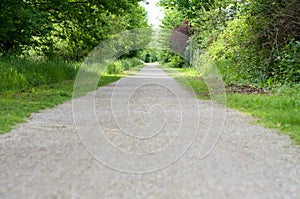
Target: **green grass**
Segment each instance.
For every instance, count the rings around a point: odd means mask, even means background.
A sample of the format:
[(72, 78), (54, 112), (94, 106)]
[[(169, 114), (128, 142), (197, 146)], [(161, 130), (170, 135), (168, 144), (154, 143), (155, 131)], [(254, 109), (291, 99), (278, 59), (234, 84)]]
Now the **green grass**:
[(77, 73), (80, 63), (70, 62), (58, 59), (48, 60), (34, 61), (29, 59), (13, 57), (2, 57), (0, 60), (0, 80), (1, 78), (0, 87), (0, 93), (4, 93), (8, 91), (23, 92), (32, 88), (43, 85), (62, 82), (66, 80), (74, 79)]
[[(37, 86), (29, 86), (27, 85), (26, 89), (15, 89), (20, 88), (16, 81), (15, 83), (16, 87), (9, 89), (5, 90), (5, 92), (0, 92), (0, 134), (8, 132), (17, 124), (25, 121), (25, 118), (28, 118), (32, 113), (37, 112), (43, 109), (53, 107), (66, 101), (72, 99), (72, 95), (74, 83), (74, 80), (65, 80), (59, 83), (50, 83), (44, 84)], [(141, 64), (133, 68), (129, 71), (123, 70), (123, 72), (119, 74), (110, 74), (104, 73), (101, 77), (98, 86), (104, 86), (116, 81), (126, 75), (130, 75), (134, 74), (140, 70)]]
[(201, 99), (208, 100), (210, 99), (209, 92), (209, 91), (205, 82), (201, 77), (200, 75), (195, 69), (191, 68), (167, 68), (163, 66), (162, 65), (162, 69), (163, 69), (175, 79), (179, 84), (188, 88), (194, 92), (200, 100)]
[(65, 101), (72, 98), (73, 81), (65, 81), (67, 82), (52, 84), (50, 85), (33, 88), (29, 91), (21, 93), (6, 93), (0, 97), (0, 133), (4, 133), (10, 131), (14, 125), (20, 122), (23, 122), (25, 118), (29, 117), (31, 113), (36, 112), (40, 110), (48, 107), (52, 107)]
[[(249, 114), (257, 118), (259, 123), (266, 127), (279, 129), (281, 133), (289, 135), (295, 142), (295, 143), (300, 144), (300, 93), (299, 89), (286, 88), (284, 92), (272, 92), (268, 94), (247, 94), (227, 93), (227, 106), (241, 111), (245, 113)], [(174, 69), (178, 72), (183, 76), (185, 80), (184, 82), (182, 78), (174, 77), (182, 85), (194, 90), (197, 95), (200, 99), (211, 99), (207, 95), (208, 90), (204, 81), (197, 73), (194, 69), (186, 68), (181, 69)]]
[(279, 129), (283, 133), (288, 134), (298, 144), (300, 144), (300, 94), (294, 93), (288, 95), (282, 94), (276, 94), (274, 93), (270, 95), (260, 94), (227, 94), (227, 104), (229, 107), (237, 109), (250, 114), (258, 118), (258, 122), (262, 123), (266, 127)]
[[(43, 109), (53, 107), (66, 101), (72, 99), (72, 95), (74, 83), (74, 81), (64, 81), (66, 82), (47, 85), (45, 85), (33, 88), (29, 91), (20, 93), (8, 93), (0, 97), (0, 134), (10, 131), (17, 123), (24, 122), (24, 119), (29, 117), (31, 113), (37, 112)], [(124, 75), (103, 75), (100, 80), (98, 85), (103, 86), (116, 81), (120, 79)]]

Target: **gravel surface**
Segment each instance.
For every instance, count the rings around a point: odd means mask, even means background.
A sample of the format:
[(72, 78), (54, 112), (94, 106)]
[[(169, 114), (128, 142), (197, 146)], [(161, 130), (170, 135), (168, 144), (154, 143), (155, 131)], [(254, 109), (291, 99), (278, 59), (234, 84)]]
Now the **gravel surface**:
[(147, 65), (137, 75), (125, 78), (91, 93), (53, 108), (33, 114), (27, 122), (20, 125), (9, 133), (0, 136), (0, 198), (163, 198), (296, 198), (300, 198), (300, 149), (292, 144), (288, 137), (254, 124), (252, 118), (237, 111), (225, 108), (209, 101), (196, 100), (193, 94), (180, 86), (164, 72), (154, 65)]

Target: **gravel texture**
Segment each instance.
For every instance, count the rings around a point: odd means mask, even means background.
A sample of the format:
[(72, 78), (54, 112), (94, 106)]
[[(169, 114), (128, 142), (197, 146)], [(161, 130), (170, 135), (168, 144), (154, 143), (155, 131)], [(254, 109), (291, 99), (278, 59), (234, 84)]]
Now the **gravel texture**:
[(53, 108), (33, 114), (27, 122), (20, 125), (9, 133), (0, 136), (0, 198), (163, 198), (290, 198), (300, 198), (300, 149), (292, 144), (288, 137), (254, 124), (251, 117), (208, 101), (197, 100), (193, 94), (180, 86), (164, 72), (154, 65), (147, 65), (137, 75), (125, 78), (91, 93)]

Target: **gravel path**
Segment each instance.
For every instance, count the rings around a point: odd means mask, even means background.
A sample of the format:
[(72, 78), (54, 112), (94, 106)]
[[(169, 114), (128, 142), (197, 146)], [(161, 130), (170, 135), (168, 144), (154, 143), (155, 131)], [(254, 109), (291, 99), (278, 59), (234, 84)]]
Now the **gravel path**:
[(52, 109), (44, 110), (31, 116), (30, 120), (9, 133), (0, 136), (0, 198), (163, 198), (296, 198), (300, 198), (300, 148), (292, 145), (287, 136), (279, 135), (274, 131), (253, 124), (253, 119), (236, 111), (228, 109), (207, 101), (196, 100), (192, 93), (181, 87), (164, 72), (153, 65), (147, 65), (137, 75), (128, 77), (75, 100), (67, 102)]

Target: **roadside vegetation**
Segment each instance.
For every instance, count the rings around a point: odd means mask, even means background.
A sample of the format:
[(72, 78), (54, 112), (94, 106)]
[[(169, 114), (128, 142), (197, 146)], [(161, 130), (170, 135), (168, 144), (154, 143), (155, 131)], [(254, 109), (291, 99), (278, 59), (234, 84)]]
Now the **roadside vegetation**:
[[(31, 113), (37, 112), (43, 109), (53, 107), (64, 102), (64, 101), (72, 99), (73, 88), (76, 75), (81, 63), (75, 62), (53, 61), (44, 61), (38, 62), (15, 58), (10, 58), (9, 60), (5, 59), (0, 61), (1, 79), (2, 79), (0, 89), (0, 134), (10, 131), (17, 123), (25, 121), (23, 120), (29, 117)], [(135, 58), (127, 59), (117, 60), (107, 67), (106, 71), (102, 74), (98, 84), (99, 87), (109, 84), (118, 80), (124, 76), (134, 73), (142, 66), (142, 62)]]
[[(265, 91), (248, 87), (237, 87), (227, 86), (226, 99), (226, 105), (231, 108), (237, 109), (247, 114), (249, 114), (257, 118), (257, 122), (269, 128), (275, 128), (280, 130), (280, 132), (288, 135), (298, 144), (300, 144), (300, 120), (299, 122), (300, 114), (300, 87), (296, 88), (282, 87), (279, 89)], [(210, 100), (209, 92), (205, 82), (199, 73), (193, 68), (186, 67), (184, 68), (172, 68), (183, 77), (174, 76), (178, 83), (192, 90), (196, 94), (199, 99)]]
[(187, 36), (186, 38), (174, 34), (170, 36), (172, 53), (167, 51), (160, 53), (161, 61), (169, 64), (173, 67), (184, 67), (187, 65), (183, 58), (187, 60), (191, 63), (205, 58), (205, 51), (218, 67), (226, 84), (239, 85), (246, 85), (258, 88), (292, 86), (300, 83), (300, 2), (296, 0), (241, 0), (193, 1), (171, 0), (161, 0), (160, 5), (164, 7), (166, 14), (161, 27), (174, 30)]
[(227, 90), (227, 106), (255, 116), (261, 124), (267, 127), (276, 128), (289, 135), (296, 143), (300, 144), (300, 28), (299, 24), (300, 18), (300, 2), (296, 0), (247, 0), (205, 1), (160, 0), (160, 4), (165, 10), (165, 16), (162, 27), (186, 35), (186, 38), (175, 33), (169, 35), (170, 51), (164, 50), (156, 54), (161, 63), (174, 69), (183, 75), (199, 98), (208, 99), (208, 91), (202, 78), (192, 66), (202, 69), (196, 64), (207, 65), (212, 64), (216, 66), (221, 74)]
[[(82, 1), (66, 0), (47, 1), (43, 0), (4, 0), (0, 5), (0, 21), (6, 23), (0, 23), (0, 133), (8, 132), (13, 126), (29, 117), (31, 113), (54, 106), (72, 98), (73, 87), (76, 75), (82, 62), (97, 45), (106, 40), (112, 38), (120, 32), (132, 29), (148, 27), (145, 9), (139, 4), (139, 0), (120, 0), (116, 2), (108, 0), (99, 1), (89, 0)], [(118, 80), (133, 68), (142, 64), (136, 57), (140, 51), (134, 51), (125, 54), (113, 63), (103, 72), (98, 86), (102, 86)], [(126, 37), (124, 37), (124, 49), (130, 49), (131, 45), (126, 43)], [(111, 46), (112, 53), (116, 51), (118, 47)], [(142, 39), (136, 38), (136, 43)]]

